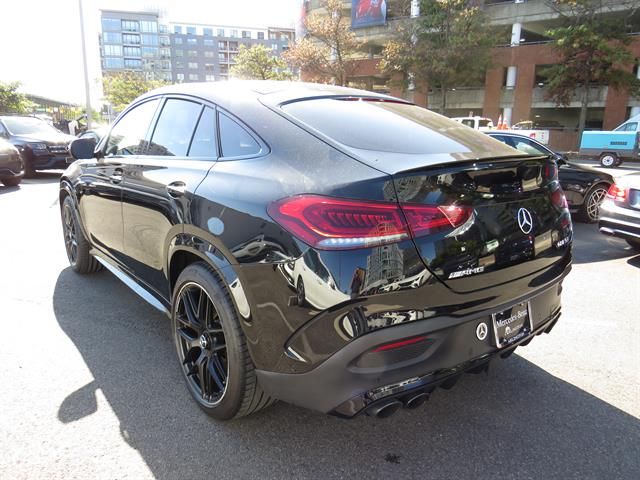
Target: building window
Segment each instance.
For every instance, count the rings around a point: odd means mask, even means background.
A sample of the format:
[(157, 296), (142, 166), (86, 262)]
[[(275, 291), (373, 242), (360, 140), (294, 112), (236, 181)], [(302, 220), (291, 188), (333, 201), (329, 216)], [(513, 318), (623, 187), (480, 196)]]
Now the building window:
[(205, 81), (210, 82), (211, 82), (215, 81), (215, 76), (213, 75), (205, 75)]
[(204, 54), (205, 57), (208, 58), (213, 58), (214, 56), (214, 52), (212, 51), (205, 51)]
[(251, 38), (251, 32), (249, 31), (244, 31), (243, 29), (242, 34), (242, 38)]
[(130, 59), (126, 58), (128, 59), (124, 59), (124, 66), (125, 68), (134, 69), (140, 69), (142, 65), (142, 63), (140, 59)]
[(161, 57), (165, 57), (169, 58), (171, 56), (170, 49), (168, 48), (160, 48), (159, 52)]
[(197, 53), (199, 53), (195, 50), (188, 50), (187, 55), (190, 57), (197, 57)]
[(208, 73), (213, 73), (214, 71), (214, 64), (205, 64), (205, 72)]
[(270, 33), (269, 35), (269, 39), (272, 40), (276, 40), (277, 38), (277, 37), (276, 33)]
[(137, 47), (125, 46), (123, 50), (124, 50), (124, 56), (133, 57), (140, 57), (141, 55), (141, 51), (140, 47)]
[(238, 30), (234, 29), (232, 29), (230, 35), (231, 38), (237, 38), (238, 36)]
[(177, 34), (182, 34), (182, 27), (180, 26), (174, 26), (174, 33)]
[(184, 80), (185, 77), (183, 73), (177, 73), (176, 76), (176, 80), (179, 82), (185, 81)]
[(188, 62), (188, 68), (191, 69), (198, 69), (198, 63), (196, 62)]
[(186, 33), (189, 35), (196, 35), (196, 27), (191, 26), (187, 26), (189, 27), (186, 27)]
[(121, 29), (121, 22), (119, 19), (111, 18), (102, 18), (102, 30), (105, 31), (117, 31)]
[(190, 81), (195, 81), (199, 80), (199, 75), (195, 73), (190, 73), (188, 77)]
[(181, 37), (174, 37), (173, 42), (175, 44), (182, 44), (183, 42)]
[(143, 46), (144, 45), (157, 45), (158, 43), (158, 39), (157, 35), (149, 34), (142, 34), (141, 37)]
[(170, 70), (171, 68), (171, 62), (168, 60), (162, 60), (161, 63), (161, 68), (164, 70)]
[(192, 45), (197, 45), (197, 37), (188, 37), (187, 40), (187, 44)]
[(178, 57), (183, 57), (184, 55), (184, 51), (182, 50), (175, 50), (174, 53), (175, 56)]
[(257, 38), (260, 40), (264, 40), (264, 32), (258, 32), (257, 34)]
[(120, 69), (124, 68), (124, 63), (122, 58), (105, 58), (103, 62), (104, 67), (107, 69)]
[(238, 49), (238, 42), (229, 42), (229, 50), (232, 51), (237, 51)]
[(184, 62), (180, 60), (178, 60), (174, 62), (176, 68), (179, 69), (183, 69), (184, 67)]
[(222, 37), (226, 36), (225, 35), (225, 30), (222, 28), (218, 28), (217, 31), (217, 36)]
[(203, 28), (203, 35), (206, 36), (212, 36), (213, 34), (213, 29), (211, 28)]
[(152, 57), (157, 57), (158, 55), (158, 49), (155, 47), (142, 47), (142, 56), (147, 58)]
[(162, 37), (159, 37), (159, 44), (162, 46), (169, 46), (170, 44), (169, 37), (164, 36), (160, 36)]
[(104, 33), (103, 34), (103, 39), (104, 43), (118, 44), (122, 43), (122, 36), (120, 33), (110, 32), (106, 32)]
[(218, 56), (219, 60), (223, 61), (227, 61), (227, 55), (224, 53), (219, 53)]
[(212, 46), (214, 45), (214, 41), (213, 38), (204, 38), (203, 41), (204, 45), (207, 46)]
[(273, 51), (277, 51), (278, 49), (278, 44), (276, 43), (272, 43), (271, 48)]
[(221, 41), (219, 41), (218, 44), (218, 49), (227, 49), (227, 42)]
[(105, 56), (122, 56), (122, 47), (119, 45), (104, 45), (103, 47)]
[(133, 44), (135, 45), (140, 44), (140, 35), (130, 34), (123, 34), (122, 36), (122, 40), (124, 44)]
[(162, 33), (168, 33), (168, 29), (167, 25), (159, 25), (159, 32)]
[(147, 33), (157, 33), (158, 29), (158, 24), (154, 21), (140, 21), (140, 28), (142, 32)]
[(128, 20), (122, 20), (121, 26), (123, 31), (129, 31), (136, 32), (140, 31), (139, 25), (138, 21)]

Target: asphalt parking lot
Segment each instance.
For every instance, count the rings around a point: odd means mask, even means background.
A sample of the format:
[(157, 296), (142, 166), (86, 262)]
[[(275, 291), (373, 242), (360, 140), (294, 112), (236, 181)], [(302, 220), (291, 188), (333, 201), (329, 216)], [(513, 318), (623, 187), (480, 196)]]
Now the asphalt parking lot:
[[(383, 477), (445, 479), (451, 478), (640, 479), (640, 258), (622, 241), (602, 236), (593, 225), (575, 224), (574, 267), (564, 286), (563, 316), (551, 334), (541, 336), (509, 358), (495, 362), (487, 375), (468, 375), (450, 391), (438, 390), (424, 407), (381, 420), (364, 417), (346, 421), (280, 403), (252, 417), (221, 424), (207, 418), (189, 397), (178, 369), (167, 319), (140, 299), (107, 271), (82, 278), (68, 268), (62, 240), (57, 201), (57, 174), (46, 173), (15, 188), (0, 187), (0, 314), (0, 479), (68, 478), (350, 478)], [(632, 171), (624, 166), (616, 174)]]

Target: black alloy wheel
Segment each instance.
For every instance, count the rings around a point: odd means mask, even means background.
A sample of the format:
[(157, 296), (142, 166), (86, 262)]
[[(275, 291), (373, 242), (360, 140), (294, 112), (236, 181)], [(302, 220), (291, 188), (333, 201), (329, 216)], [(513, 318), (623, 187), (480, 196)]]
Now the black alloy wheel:
[(77, 263), (78, 253), (77, 231), (75, 219), (71, 205), (67, 202), (65, 202), (62, 207), (63, 231), (65, 247), (70, 266), (75, 267)]
[(588, 194), (584, 201), (582, 209), (582, 219), (588, 223), (593, 223), (598, 220), (600, 213), (600, 207), (606, 196), (608, 188), (605, 184), (601, 184), (595, 186)]
[(90, 253), (91, 248), (80, 227), (73, 200), (70, 196), (65, 195), (61, 205), (61, 212), (63, 235), (66, 253), (71, 267), (75, 272), (83, 274), (96, 272), (101, 270), (102, 266)]
[(228, 362), (226, 341), (220, 317), (211, 299), (203, 287), (192, 281), (183, 285), (178, 293), (175, 317), (176, 338), (178, 354), (189, 388), (200, 403), (206, 407), (213, 407), (220, 402), (226, 391), (228, 375)]

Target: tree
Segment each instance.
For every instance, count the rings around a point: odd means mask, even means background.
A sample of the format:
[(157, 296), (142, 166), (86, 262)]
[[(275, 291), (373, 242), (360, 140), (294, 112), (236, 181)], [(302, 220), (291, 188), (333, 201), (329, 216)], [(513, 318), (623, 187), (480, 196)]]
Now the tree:
[[(559, 63), (546, 69), (548, 96), (559, 105), (568, 105), (577, 93), (580, 104), (580, 111), (578, 127), (578, 139), (584, 131), (589, 103), (589, 86), (594, 85), (606, 85), (615, 89), (628, 89), (632, 95), (640, 95), (640, 82), (632, 72), (630, 67), (634, 62), (634, 58), (628, 47), (632, 39), (629, 34), (631, 30), (628, 20), (634, 16), (630, 12), (624, 17), (606, 15), (611, 12), (613, 6), (611, 0), (555, 0), (547, 2), (562, 18), (564, 25), (546, 32), (553, 40), (553, 46), (559, 57)], [(637, 0), (633, 0), (628, 4), (635, 9), (638, 4)]]
[(248, 48), (244, 45), (240, 46), (239, 53), (236, 59), (236, 63), (231, 70), (231, 74), (239, 78), (266, 80), (287, 80), (292, 78), (292, 74), (288, 71), (286, 62), (278, 57), (272, 55), (270, 50), (264, 45), (259, 44)]
[(5, 113), (24, 113), (30, 111), (33, 105), (31, 101), (29, 101), (25, 95), (17, 91), (20, 86), (20, 82), (14, 82), (8, 83), (0, 82), (0, 112)]
[(357, 64), (354, 58), (362, 44), (350, 28), (350, 17), (344, 14), (342, 0), (322, 0), (323, 12), (315, 11), (305, 19), (306, 37), (298, 40), (292, 48), (284, 54), (285, 60), (295, 67), (299, 68), (311, 79), (317, 81), (328, 81), (343, 86), (347, 84), (348, 78), (354, 71)]
[(139, 96), (153, 89), (166, 85), (168, 83), (160, 80), (149, 80), (140, 72), (127, 71), (125, 72), (118, 72), (106, 74), (103, 79), (103, 88), (105, 97), (113, 107), (115, 111), (120, 112), (132, 101)]
[(396, 76), (400, 76), (405, 87), (413, 80), (417, 83), (425, 83), (441, 92), (440, 112), (445, 112), (447, 91), (452, 87), (468, 85), (481, 81), (489, 63), (491, 50), (495, 42), (496, 32), (489, 28), (487, 19), (475, 0), (422, 0), (420, 10), (421, 16), (407, 26), (399, 28), (394, 38), (385, 45), (379, 67), (382, 72)]

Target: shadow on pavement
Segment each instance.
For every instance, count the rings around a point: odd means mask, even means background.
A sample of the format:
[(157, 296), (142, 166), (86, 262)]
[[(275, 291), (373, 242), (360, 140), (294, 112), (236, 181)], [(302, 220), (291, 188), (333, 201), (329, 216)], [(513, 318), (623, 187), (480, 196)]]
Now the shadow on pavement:
[(573, 264), (593, 263), (624, 258), (636, 255), (638, 253), (629, 247), (625, 241), (618, 238), (607, 236), (599, 232), (597, 224), (574, 223), (573, 258)]
[(0, 183), (0, 195), (9, 193), (16, 192), (20, 190), (20, 186), (13, 186), (7, 187)]
[[(138, 451), (156, 478), (288, 478), (381, 477), (387, 475), (430, 478), (637, 478), (640, 466), (637, 447), (640, 441), (640, 422), (632, 416), (545, 371), (516, 355), (494, 362), (489, 375), (466, 375), (452, 391), (437, 390), (425, 407), (414, 411), (403, 411), (386, 421), (363, 417), (346, 421), (280, 403), (256, 415), (228, 423), (217, 423), (206, 416), (189, 397), (177, 365), (168, 320), (137, 297), (108, 272), (79, 277), (68, 268), (59, 273), (52, 301), (58, 324), (75, 345), (95, 380), (70, 393), (59, 408), (58, 419), (68, 424), (96, 411), (95, 391), (100, 388), (118, 418), (123, 439)], [(533, 341), (545, 341), (545, 335)]]
[(30, 178), (23, 178), (22, 183), (27, 185), (34, 184), (42, 184), (55, 183), (59, 182), (62, 172), (61, 170), (55, 170), (51, 171), (41, 172), (36, 172), (34, 177)]

